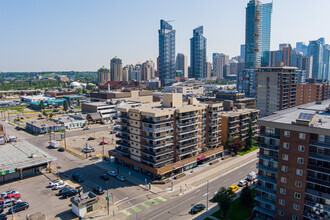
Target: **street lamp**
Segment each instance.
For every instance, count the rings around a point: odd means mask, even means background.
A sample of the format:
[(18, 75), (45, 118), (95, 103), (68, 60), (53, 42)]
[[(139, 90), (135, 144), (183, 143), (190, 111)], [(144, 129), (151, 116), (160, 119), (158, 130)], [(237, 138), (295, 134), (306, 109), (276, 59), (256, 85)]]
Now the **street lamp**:
[(136, 214), (136, 220), (138, 220), (138, 214), (133, 208), (132, 204), (129, 202), (128, 203), (132, 208), (135, 212)]

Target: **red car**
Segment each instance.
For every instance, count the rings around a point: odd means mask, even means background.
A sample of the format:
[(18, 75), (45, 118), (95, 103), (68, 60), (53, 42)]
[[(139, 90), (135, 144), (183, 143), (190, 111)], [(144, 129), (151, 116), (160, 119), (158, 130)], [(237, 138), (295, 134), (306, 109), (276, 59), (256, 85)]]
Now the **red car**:
[(105, 141), (103, 141), (99, 143), (101, 144), (99, 145), (105, 145), (109, 143)]
[(12, 199), (10, 198), (15, 199), (19, 199), (21, 197), (20, 194), (14, 193), (10, 194), (8, 194), (4, 197), (0, 198), (0, 201), (3, 201), (7, 199)]

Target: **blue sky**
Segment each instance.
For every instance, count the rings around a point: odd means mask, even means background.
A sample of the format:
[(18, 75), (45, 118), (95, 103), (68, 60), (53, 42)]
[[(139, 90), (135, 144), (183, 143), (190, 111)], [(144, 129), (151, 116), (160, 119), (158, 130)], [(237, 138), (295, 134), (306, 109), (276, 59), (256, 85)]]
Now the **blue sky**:
[[(207, 39), (207, 54), (210, 62), (212, 52), (221, 52), (234, 56), (239, 55), (240, 46), (245, 40), (245, 8), (248, 0), (0, 0), (0, 25), (1, 29), (0, 40), (0, 71), (35, 71), (84, 70), (95, 71), (102, 66), (109, 67), (109, 60), (116, 55), (123, 60), (123, 64), (133, 64), (152, 58), (155, 62), (158, 55), (158, 32), (160, 19), (176, 21), (171, 23), (176, 31), (176, 51), (189, 55), (190, 51), (189, 40), (192, 36), (192, 30), (200, 25), (204, 25), (204, 34)], [(274, 0), (272, 20), (271, 50), (277, 49), (279, 43), (292, 43), (295, 47), (295, 42), (300, 41), (306, 42), (323, 37), (330, 42), (330, 30), (329, 26), (330, 14), (327, 10), (330, 8), (330, 0)]]

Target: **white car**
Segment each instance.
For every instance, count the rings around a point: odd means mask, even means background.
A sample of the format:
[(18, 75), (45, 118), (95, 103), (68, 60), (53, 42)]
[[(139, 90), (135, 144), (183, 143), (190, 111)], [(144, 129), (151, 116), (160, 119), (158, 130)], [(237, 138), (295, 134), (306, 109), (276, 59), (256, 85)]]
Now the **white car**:
[(240, 180), (238, 184), (238, 186), (242, 187), (247, 185), (247, 181), (245, 180)]
[(117, 176), (117, 173), (114, 171), (109, 171), (108, 174), (109, 176), (113, 176), (113, 177)]
[(65, 182), (61, 182), (63, 183), (55, 183), (53, 188), (56, 190), (59, 189), (63, 188), (69, 185)]
[(0, 202), (0, 205), (4, 208), (10, 207), (13, 206), (18, 203), (23, 202), (19, 199), (7, 199), (5, 200)]
[(61, 180), (54, 180), (49, 182), (49, 187), (53, 187), (54, 185), (58, 183), (62, 184), (64, 182)]
[(19, 192), (18, 191), (14, 191), (10, 190), (11, 191), (8, 191), (1, 193), (1, 198), (5, 197), (9, 194), (19, 194)]

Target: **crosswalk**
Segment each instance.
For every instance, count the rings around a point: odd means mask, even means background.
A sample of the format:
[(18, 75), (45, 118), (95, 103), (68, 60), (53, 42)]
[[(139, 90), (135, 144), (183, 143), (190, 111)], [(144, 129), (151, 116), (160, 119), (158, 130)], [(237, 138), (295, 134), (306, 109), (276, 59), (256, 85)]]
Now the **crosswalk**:
[(131, 216), (133, 214), (131, 213), (136, 213), (140, 212), (144, 209), (147, 209), (151, 207), (151, 206), (155, 206), (162, 202), (166, 202), (168, 200), (163, 197), (160, 196), (153, 199), (148, 200), (144, 202), (130, 208), (120, 211), (122, 213), (127, 216)]

